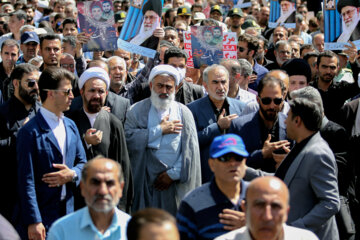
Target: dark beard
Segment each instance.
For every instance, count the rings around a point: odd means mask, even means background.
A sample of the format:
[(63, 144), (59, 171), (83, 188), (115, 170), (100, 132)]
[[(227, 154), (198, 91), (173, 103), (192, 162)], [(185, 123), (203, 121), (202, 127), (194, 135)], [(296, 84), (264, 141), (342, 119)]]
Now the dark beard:
[[(35, 104), (35, 103), (38, 98), (37, 90), (35, 89), (29, 92), (24, 89), (19, 82), (19, 94), (20, 98), (24, 101), (29, 104)], [(33, 93), (37, 93), (32, 95), (29, 95)]]
[(274, 111), (275, 115), (273, 116), (271, 116), (266, 112), (270, 110), (264, 110), (261, 105), (262, 104), (259, 104), (260, 108), (260, 110), (262, 114), (265, 119), (265, 120), (270, 121), (275, 121), (277, 117), (277, 114), (275, 110)]
[[(93, 114), (94, 113), (98, 113), (102, 109), (103, 105), (100, 98), (98, 99), (92, 99), (89, 101), (87, 101), (84, 97), (84, 101), (87, 107), (88, 112)], [(93, 103), (99, 103), (97, 104), (91, 104)]]

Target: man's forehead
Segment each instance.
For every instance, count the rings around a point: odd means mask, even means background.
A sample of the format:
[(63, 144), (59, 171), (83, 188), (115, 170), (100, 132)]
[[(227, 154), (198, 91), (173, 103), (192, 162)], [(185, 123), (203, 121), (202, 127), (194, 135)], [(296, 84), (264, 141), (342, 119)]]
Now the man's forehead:
[(158, 16), (156, 12), (151, 10), (147, 10), (149, 11), (146, 11), (145, 16)]
[(337, 57), (333, 56), (334, 57), (321, 57), (320, 62), (320, 64), (326, 64), (324, 63), (328, 64), (326, 65), (337, 64), (338, 60), (337, 61)]
[(352, 10), (357, 8), (353, 6), (345, 6), (341, 9), (341, 13), (343, 13), (347, 11), (348, 10)]

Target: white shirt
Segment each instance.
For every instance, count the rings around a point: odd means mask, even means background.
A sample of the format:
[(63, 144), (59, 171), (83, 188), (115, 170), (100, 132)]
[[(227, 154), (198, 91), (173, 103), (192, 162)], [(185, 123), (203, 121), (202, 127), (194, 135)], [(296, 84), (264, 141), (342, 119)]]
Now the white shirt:
[[(51, 129), (56, 139), (62, 155), (63, 157), (63, 164), (65, 164), (66, 148), (66, 130), (64, 124), (64, 117), (63, 112), (59, 118), (57, 115), (43, 107), (40, 107), (40, 112)], [(63, 185), (61, 195), (61, 200), (65, 199), (66, 194), (66, 190), (65, 185)]]

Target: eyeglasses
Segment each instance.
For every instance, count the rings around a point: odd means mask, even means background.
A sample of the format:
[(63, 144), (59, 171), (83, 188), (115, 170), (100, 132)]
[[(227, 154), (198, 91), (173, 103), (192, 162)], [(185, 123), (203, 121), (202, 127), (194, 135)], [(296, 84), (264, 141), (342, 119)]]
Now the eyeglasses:
[(234, 157), (235, 161), (240, 162), (245, 159), (243, 158), (245, 157), (236, 154), (234, 153), (229, 153), (227, 154), (226, 154), (217, 158), (220, 162), (228, 162), (232, 159), (233, 159)]
[(239, 52), (243, 52), (247, 49), (246, 48), (240, 47), (238, 46), (237, 48)]
[(265, 105), (267, 105), (271, 104), (272, 100), (273, 101), (275, 105), (280, 105), (283, 101), (283, 99), (281, 98), (275, 98), (273, 99), (269, 97), (263, 97), (265, 98), (260, 98), (261, 102)]
[(72, 68), (73, 69), (74, 68), (74, 64), (61, 64), (61, 67), (66, 68)]
[(65, 96), (71, 95), (69, 94), (72, 93), (72, 89), (70, 88), (68, 89), (41, 89), (44, 91), (52, 91), (63, 92)]
[(177, 28), (176, 27), (177, 32), (181, 32), (185, 31), (185, 30)]
[(300, 14), (307, 14), (307, 11), (299, 11)]
[(35, 86), (35, 83), (37, 83), (37, 81), (33, 79), (28, 79), (27, 85), (30, 89), (31, 88)]

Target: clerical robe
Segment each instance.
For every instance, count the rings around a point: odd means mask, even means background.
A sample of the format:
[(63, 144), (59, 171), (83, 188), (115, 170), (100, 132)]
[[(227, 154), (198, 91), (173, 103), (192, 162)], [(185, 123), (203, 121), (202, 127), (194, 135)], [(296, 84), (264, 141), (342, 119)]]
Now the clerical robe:
[[(133, 182), (129, 157), (122, 123), (115, 115), (104, 110), (100, 111), (97, 116), (93, 126), (92, 127), (88, 117), (82, 108), (74, 112), (69, 116), (76, 124), (79, 130), (87, 157), (89, 160), (99, 155), (115, 160), (121, 165), (124, 177), (124, 182), (123, 195), (120, 201), (119, 206), (120, 209), (129, 213), (130, 211), (133, 195)], [(85, 143), (84, 136), (86, 132), (90, 128), (94, 128), (103, 131), (102, 142), (94, 146), (90, 146)]]
[(150, 207), (154, 207), (163, 209), (175, 215), (181, 200), (186, 193), (201, 185), (201, 178), (200, 155), (197, 136), (196, 126), (191, 112), (187, 107), (180, 103), (175, 102), (180, 109), (181, 113), (183, 126), (181, 134), (181, 158), (180, 176), (179, 180), (174, 181), (168, 189), (163, 191), (158, 191), (152, 185), (160, 173), (170, 169), (164, 162), (157, 158), (156, 149), (148, 147), (149, 132), (148, 125), (148, 119), (151, 106), (151, 100), (147, 98), (131, 106), (130, 110), (128, 111), (125, 123), (125, 130), (126, 138), (134, 179), (134, 199), (132, 211), (136, 211), (143, 208)]

